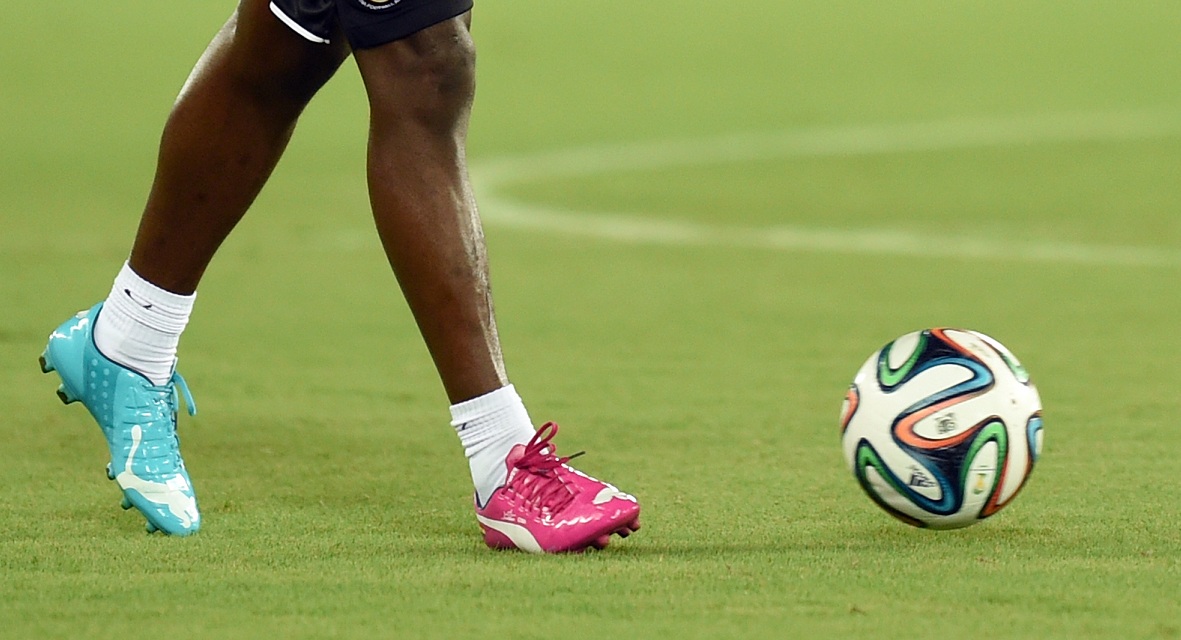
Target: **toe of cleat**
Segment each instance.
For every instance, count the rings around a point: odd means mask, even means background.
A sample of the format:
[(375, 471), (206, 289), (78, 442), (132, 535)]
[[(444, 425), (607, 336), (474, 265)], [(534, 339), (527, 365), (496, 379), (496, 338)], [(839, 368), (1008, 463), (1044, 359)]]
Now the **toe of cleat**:
[(165, 536), (175, 538), (191, 536), (197, 532), (199, 527), (195, 525), (190, 527), (176, 526), (161, 526), (148, 519), (145, 528), (150, 535), (158, 532)]
[(626, 538), (639, 529), (641, 525), (638, 518), (613, 531), (602, 535), (591, 541), (583, 550), (591, 548), (599, 550), (605, 549), (609, 545), (612, 534), (618, 535), (622, 538)]
[(640, 529), (641, 526), (638, 517), (630, 522), (613, 532), (622, 538), (626, 538), (636, 531)]

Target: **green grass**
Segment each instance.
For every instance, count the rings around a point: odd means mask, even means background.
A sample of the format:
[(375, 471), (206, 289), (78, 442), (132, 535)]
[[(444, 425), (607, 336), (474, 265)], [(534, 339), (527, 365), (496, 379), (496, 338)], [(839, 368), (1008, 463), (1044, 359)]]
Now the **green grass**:
[[(1174, 134), (838, 157), (789, 158), (524, 179), (499, 191), (517, 202), (709, 226), (899, 232), (931, 237), (1150, 249), (1174, 260), (1155, 266), (629, 242), (508, 226), (490, 209), (488, 232), (501, 330), (511, 374), (535, 418), (562, 422), (561, 450), (590, 452), (580, 466), (638, 494), (644, 505), (644, 530), (600, 554), (543, 558), (484, 550), (469, 506), (469, 481), (439, 383), (371, 230), (364, 186), (365, 102), (356, 72), (347, 67), (314, 103), (272, 183), (208, 272), (180, 358), (201, 412), (180, 427), (206, 520), (199, 536), (181, 541), (148, 535), (103, 476), (103, 440), (81, 408), (60, 406), (35, 363), (49, 329), (103, 296), (129, 247), (153, 167), (160, 127), (176, 90), (228, 8), (133, 1), (118, 6), (78, 5), (46, 22), (43, 8), (10, 7), (14, 30), (0, 45), (0, 379), (0, 490), (0, 619), (5, 637), (423, 637), (588, 635), (598, 637), (1181, 638), (1181, 484), (1177, 483), (1181, 221), (1181, 138)], [(734, 134), (946, 121), (1153, 112), (1181, 116), (1181, 61), (1175, 49), (1181, 9), (1164, 3), (1012, 1), (779, 3), (757, 0), (720, 10), (662, 3), (512, 1), (479, 6), (480, 90), (470, 144), (475, 162), (574, 148), (709, 139)], [(862, 495), (840, 457), (836, 417), (848, 380), (869, 353), (903, 332), (934, 325), (963, 325), (997, 336), (1028, 365), (1046, 406), (1046, 452), (1018, 501), (989, 521), (959, 532), (922, 532), (893, 521)]]

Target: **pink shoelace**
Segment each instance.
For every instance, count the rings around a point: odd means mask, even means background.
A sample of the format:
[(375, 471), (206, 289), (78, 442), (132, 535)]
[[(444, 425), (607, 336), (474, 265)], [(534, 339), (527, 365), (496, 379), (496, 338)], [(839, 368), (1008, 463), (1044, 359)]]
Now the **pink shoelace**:
[(576, 488), (564, 479), (566, 472), (563, 465), (571, 459), (583, 454), (581, 452), (565, 457), (557, 457), (556, 447), (550, 443), (560, 427), (554, 422), (547, 422), (534, 435), (526, 446), (523, 455), (514, 463), (514, 468), (522, 472), (515, 475), (507, 487), (520, 497), (524, 503), (533, 509), (551, 514), (559, 513), (572, 502), (577, 492)]

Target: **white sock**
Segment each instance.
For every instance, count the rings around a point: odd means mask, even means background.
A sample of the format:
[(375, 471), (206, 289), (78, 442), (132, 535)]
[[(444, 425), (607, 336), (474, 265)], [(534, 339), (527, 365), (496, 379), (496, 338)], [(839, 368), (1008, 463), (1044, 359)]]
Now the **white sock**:
[(100, 352), (116, 363), (141, 373), (156, 385), (166, 384), (172, 376), (179, 338), (189, 319), (196, 294), (180, 295), (162, 289), (143, 279), (125, 263), (118, 276), (93, 328), (94, 341)]
[(505, 460), (510, 450), (517, 444), (525, 444), (533, 437), (535, 430), (524, 405), (512, 384), (489, 393), (451, 406), (452, 425), (456, 430), (467, 456), (479, 504), (484, 505), (495, 490), (504, 484), (507, 474)]

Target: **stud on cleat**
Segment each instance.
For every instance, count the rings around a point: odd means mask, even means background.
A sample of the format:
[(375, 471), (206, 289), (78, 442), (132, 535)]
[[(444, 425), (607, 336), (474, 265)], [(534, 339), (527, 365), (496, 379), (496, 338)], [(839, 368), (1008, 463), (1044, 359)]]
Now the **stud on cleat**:
[(56, 394), (62, 403), (67, 405), (76, 402), (78, 399), (70, 395), (64, 384), (58, 387)]
[(47, 359), (45, 354), (42, 354), (39, 358), (39, 362), (42, 373), (49, 373), (55, 371), (55, 368), (51, 362)]
[(106, 474), (108, 480), (115, 480), (116, 476), (112, 470), (110, 463), (107, 463), (105, 470)]
[(133, 505), (129, 499), (125, 495), (121, 501), (121, 505), (122, 509), (127, 510), (131, 509)]
[(149, 521), (145, 526), (147, 533), (152, 534), (156, 533), (159, 529), (156, 525)]

